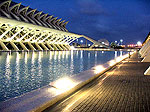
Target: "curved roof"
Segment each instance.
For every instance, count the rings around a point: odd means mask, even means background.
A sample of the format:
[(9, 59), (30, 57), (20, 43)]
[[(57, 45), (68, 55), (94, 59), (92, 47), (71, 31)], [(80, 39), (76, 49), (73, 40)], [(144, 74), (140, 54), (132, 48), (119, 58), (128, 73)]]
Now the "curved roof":
[(33, 15), (34, 19), (35, 17), (39, 18), (43, 11), (42, 11), (40, 12), (39, 12)]
[(30, 15), (32, 17), (37, 9), (33, 9), (28, 12), (27, 13), (26, 15)]
[(56, 19), (59, 17), (53, 17), (53, 15), (51, 15), (43, 13), (43, 11), (38, 11), (37, 9), (33, 9), (28, 6), (21, 5), (21, 3), (16, 3), (10, 0), (1, 0), (0, 3), (0, 12), (1, 12), (0, 16), (6, 17), (11, 19), (15, 19), (19, 21), (28, 22), (32, 24), (40, 25), (41, 26), (48, 27), (64, 31), (64, 29), (66, 25), (69, 22), (65, 22), (65, 20), (60, 19)]
[(25, 7), (19, 10), (18, 12), (20, 15), (21, 11), (25, 16), (29, 7), (28, 5), (27, 7)]
[(12, 1), (8, 0), (8, 1), (2, 2), (0, 5), (0, 7), (4, 6), (7, 10), (7, 12), (11, 2)]
[(40, 17), (41, 20), (42, 18), (45, 19), (46, 19), (46, 18), (48, 14), (49, 13), (45, 14), (42, 14)]
[(17, 14), (19, 9), (19, 8), (21, 4), (22, 3), (17, 3), (19, 4), (16, 4), (10, 7), (9, 9), (10, 11), (15, 10)]

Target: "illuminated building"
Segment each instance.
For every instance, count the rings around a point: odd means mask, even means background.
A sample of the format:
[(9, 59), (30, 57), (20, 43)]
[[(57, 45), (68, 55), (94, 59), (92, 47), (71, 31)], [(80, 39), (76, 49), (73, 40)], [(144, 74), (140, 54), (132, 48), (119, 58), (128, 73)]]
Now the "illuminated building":
[(56, 19), (58, 18), (48, 14), (46, 14), (41, 11), (39, 11), (35, 9), (30, 8), (29, 6), (24, 6), (20, 4), (22, 3), (16, 3), (10, 0), (1, 0), (0, 3), (0, 49), (6, 51), (13, 50), (17, 51), (22, 50), (28, 51), (29, 50), (70, 50), (70, 46), (69, 44), (75, 40), (81, 37), (83, 37), (91, 41), (95, 44), (97, 44), (97, 42), (83, 35), (80, 35), (68, 32), (67, 28), (66, 30), (66, 25), (69, 23), (64, 21), (66, 20)]

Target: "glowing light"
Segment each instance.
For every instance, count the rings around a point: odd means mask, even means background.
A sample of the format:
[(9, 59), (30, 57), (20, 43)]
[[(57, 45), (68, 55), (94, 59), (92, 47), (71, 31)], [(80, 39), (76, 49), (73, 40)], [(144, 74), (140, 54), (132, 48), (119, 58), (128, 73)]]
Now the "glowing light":
[(124, 51), (120, 51), (120, 56), (122, 56), (123, 52)]
[(35, 40), (33, 40), (33, 42), (38, 42)]
[(8, 52), (7, 54), (6, 60), (6, 64), (10, 63), (11, 56)]
[(109, 66), (112, 66), (116, 64), (116, 61), (114, 60), (112, 60), (108, 62)]
[(79, 41), (82, 43), (83, 43), (83, 40)]
[(90, 44), (87, 45), (90, 46)]
[(20, 55), (17, 51), (16, 58), (16, 63), (18, 64), (20, 59)]
[(90, 53), (88, 53), (88, 58), (90, 58)]
[(123, 41), (123, 39), (120, 39), (121, 44)]
[(5, 40), (10, 41), (13, 39), (9, 38)]
[(75, 50), (74, 46), (71, 46), (70, 48), (71, 50)]
[(27, 52), (25, 52), (25, 59), (24, 57), (25, 60), (25, 64), (27, 64)]
[(117, 51), (115, 51), (115, 59), (117, 56)]
[(99, 73), (103, 71), (104, 70), (106, 69), (101, 65), (97, 65), (99, 66), (94, 67), (94, 73), (98, 74)]
[(139, 40), (137, 43), (138, 46), (142, 46), (142, 44)]
[(116, 62), (119, 62), (124, 58), (120, 56), (121, 57), (117, 57), (116, 60), (115, 58)]
[(34, 64), (35, 54), (33, 51), (31, 60), (32, 64)]
[(53, 86), (58, 90), (55, 90), (60, 92), (58, 93), (62, 93), (69, 90), (75, 86), (76, 84), (72, 79), (68, 77), (64, 77), (64, 78), (59, 79), (55, 82), (49, 84)]

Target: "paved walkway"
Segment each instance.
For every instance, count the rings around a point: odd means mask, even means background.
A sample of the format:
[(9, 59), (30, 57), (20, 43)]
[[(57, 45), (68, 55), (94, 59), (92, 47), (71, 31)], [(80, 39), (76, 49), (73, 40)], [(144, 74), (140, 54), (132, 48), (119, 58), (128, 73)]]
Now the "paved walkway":
[(60, 102), (53, 106), (45, 110), (45, 112), (62, 112), (60, 111), (69, 112), (120, 112), (125, 112), (123, 111), (130, 112), (150, 112), (150, 76), (144, 76), (144, 71), (149, 67), (150, 63), (143, 63), (139, 62), (142, 60), (138, 57), (138, 54), (134, 54), (131, 58), (124, 61), (119, 64), (107, 72), (101, 77), (100, 77), (87, 85), (77, 92), (72, 95), (68, 98), (61, 102)]

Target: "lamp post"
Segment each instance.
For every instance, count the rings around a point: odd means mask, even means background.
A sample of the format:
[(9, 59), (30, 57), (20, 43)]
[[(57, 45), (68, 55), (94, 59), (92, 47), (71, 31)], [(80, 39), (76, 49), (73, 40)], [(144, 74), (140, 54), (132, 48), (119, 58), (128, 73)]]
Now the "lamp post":
[(81, 42), (81, 46), (84, 46), (82, 45), (83, 41), (83, 40), (79, 41)]
[(122, 46), (123, 39), (120, 39), (121, 44)]

